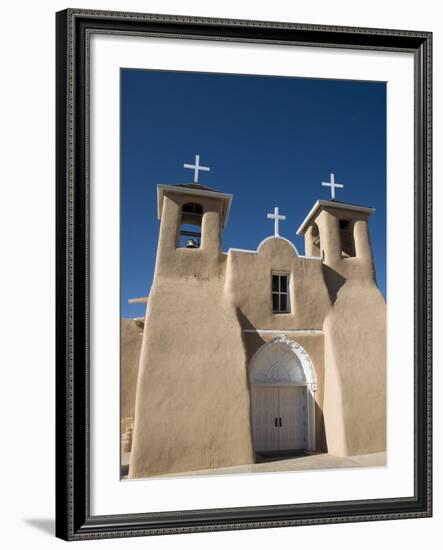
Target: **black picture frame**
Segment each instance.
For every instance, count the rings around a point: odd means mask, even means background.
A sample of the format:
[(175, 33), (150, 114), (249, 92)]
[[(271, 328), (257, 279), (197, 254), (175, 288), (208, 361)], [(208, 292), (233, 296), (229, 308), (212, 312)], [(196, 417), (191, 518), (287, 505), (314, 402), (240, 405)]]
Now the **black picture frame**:
[[(358, 28), (166, 15), (69, 9), (56, 14), (56, 325), (56, 536), (68, 540), (213, 531), (428, 517), (432, 515), (432, 449), (431, 382), (432, 324), (431, 173), (432, 107), (431, 103), (432, 33), (400, 30)], [(350, 48), (413, 53), (415, 69), (415, 195), (414, 214), (415, 232), (414, 361), (415, 368), (414, 493), (412, 497), (307, 504), (275, 505), (202, 510), (91, 516), (89, 501), (89, 232), (89, 136), (88, 73), (89, 37), (95, 33), (160, 36), (228, 41), (246, 41), (258, 43), (304, 45), (326, 48)]]

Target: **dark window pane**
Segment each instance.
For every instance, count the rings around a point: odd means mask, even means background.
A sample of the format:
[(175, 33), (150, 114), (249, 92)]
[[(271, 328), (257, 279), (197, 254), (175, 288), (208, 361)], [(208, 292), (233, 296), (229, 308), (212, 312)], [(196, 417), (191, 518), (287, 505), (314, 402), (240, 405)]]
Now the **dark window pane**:
[(287, 283), (288, 277), (286, 276), (281, 276), (280, 279), (280, 291), (283, 292), (287, 292)]
[(278, 292), (279, 290), (279, 277), (275, 275), (273, 275), (272, 278), (272, 291), (274, 292)]
[(279, 311), (279, 296), (278, 294), (274, 294), (272, 295), (273, 303), (273, 311)]
[(287, 295), (285, 294), (281, 294), (280, 297), (280, 311), (287, 311)]

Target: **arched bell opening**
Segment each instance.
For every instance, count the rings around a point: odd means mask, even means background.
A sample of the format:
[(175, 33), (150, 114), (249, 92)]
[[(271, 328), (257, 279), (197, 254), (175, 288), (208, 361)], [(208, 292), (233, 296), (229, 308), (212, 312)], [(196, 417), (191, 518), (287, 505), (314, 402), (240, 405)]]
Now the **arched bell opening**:
[(185, 203), (182, 207), (177, 242), (177, 248), (198, 249), (201, 245), (201, 232), (203, 213), (203, 209), (201, 205), (197, 203)]

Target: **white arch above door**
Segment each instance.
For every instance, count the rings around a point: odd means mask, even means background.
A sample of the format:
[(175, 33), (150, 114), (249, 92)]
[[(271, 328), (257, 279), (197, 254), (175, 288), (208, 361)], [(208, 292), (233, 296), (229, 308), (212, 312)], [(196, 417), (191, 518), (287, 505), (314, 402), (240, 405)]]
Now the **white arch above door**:
[(252, 358), (249, 371), (249, 376), (251, 384), (305, 384), (310, 386), (311, 391), (316, 391), (317, 387), (316, 379), (314, 369), (309, 356), (302, 346), (284, 335), (274, 338), (259, 348)]

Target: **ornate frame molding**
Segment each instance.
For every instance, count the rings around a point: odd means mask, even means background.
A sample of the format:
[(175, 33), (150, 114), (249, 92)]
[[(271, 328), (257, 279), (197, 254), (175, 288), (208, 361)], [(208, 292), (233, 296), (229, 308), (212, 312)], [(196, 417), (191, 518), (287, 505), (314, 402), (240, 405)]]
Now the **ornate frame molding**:
[[(57, 181), (56, 200), (56, 287), (56, 405), (57, 409), (56, 430), (56, 536), (70, 540), (305, 525), (428, 517), (432, 515), (432, 142), (432, 33), (427, 32), (240, 20), (74, 9), (57, 12), (56, 31), (56, 177)], [(89, 40), (94, 33), (114, 35), (140, 36), (309, 46), (324, 48), (349, 48), (413, 53), (414, 57), (415, 113), (415, 267), (414, 353), (415, 371), (414, 493), (412, 497), (370, 500), (199, 510), (158, 513), (128, 514), (123, 513), (110, 516), (93, 516), (90, 511), (89, 462), (89, 205)]]

